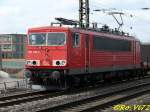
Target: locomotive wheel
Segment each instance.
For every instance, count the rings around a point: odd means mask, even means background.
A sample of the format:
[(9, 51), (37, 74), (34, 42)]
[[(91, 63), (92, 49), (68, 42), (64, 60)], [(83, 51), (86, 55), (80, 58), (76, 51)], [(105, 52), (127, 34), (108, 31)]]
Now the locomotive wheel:
[(52, 79), (56, 82), (54, 83), (58, 83), (57, 84), (60, 89), (64, 89), (63, 90), (68, 88), (68, 82), (67, 84), (68, 80), (67, 82), (67, 76), (62, 74), (58, 71), (54, 71), (54, 73), (53, 71), (51, 75)]
[(52, 71), (51, 78), (54, 80), (59, 80), (60, 79), (60, 75), (61, 75), (59, 71), (54, 71), (53, 73)]
[(69, 88), (68, 81), (68, 79), (66, 75), (61, 75), (60, 79), (59, 80), (59, 85), (60, 89), (65, 90)]

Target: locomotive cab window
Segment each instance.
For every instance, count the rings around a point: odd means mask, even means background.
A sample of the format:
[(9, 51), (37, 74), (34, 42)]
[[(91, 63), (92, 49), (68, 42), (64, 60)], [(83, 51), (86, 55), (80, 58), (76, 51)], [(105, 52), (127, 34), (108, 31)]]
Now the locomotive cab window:
[(30, 34), (29, 37), (29, 44), (32, 45), (46, 45), (46, 33), (40, 33), (38, 34)]
[(66, 41), (66, 38), (65, 33), (60, 33), (56, 32), (58, 33), (48, 33), (48, 38), (47, 42), (48, 46), (61, 46), (65, 45)]
[(44, 33), (30, 34), (29, 37), (29, 44), (34, 46), (38, 46), (36, 45), (41, 46), (62, 46), (66, 44), (66, 34), (65, 33), (57, 32), (54, 33), (54, 32), (50, 33)]
[(80, 34), (78, 33), (74, 33), (73, 36), (73, 47), (79, 47), (80, 43)]

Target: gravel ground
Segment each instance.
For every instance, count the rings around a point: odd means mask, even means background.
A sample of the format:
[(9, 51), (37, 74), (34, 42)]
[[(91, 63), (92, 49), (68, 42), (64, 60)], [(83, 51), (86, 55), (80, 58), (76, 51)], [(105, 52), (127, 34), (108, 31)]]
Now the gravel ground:
[(9, 96), (21, 94), (31, 92), (33, 91), (30, 89), (24, 88), (20, 88), (18, 89), (13, 89), (5, 91), (2, 91), (1, 95), (0, 93), (0, 97), (4, 97)]
[[(137, 84), (144, 82), (145, 82), (145, 80), (143, 81), (138, 81), (135, 83), (136, 82), (131, 82), (127, 84), (117, 85), (105, 88), (102, 88), (92, 91), (85, 92), (77, 94), (65, 95), (60, 96), (52, 98), (49, 98), (41, 100), (29, 102), (20, 104), (20, 105), (9, 106), (6, 108), (0, 108), (0, 112), (35, 112), (35, 109), (40, 109), (42, 107), (53, 107), (59, 104), (66, 104), (67, 102), (71, 103), (69, 102), (76, 101), (82, 99), (86, 99), (92, 96), (94, 96), (102, 94), (106, 93), (105, 94), (110, 92), (110, 90), (113, 91), (118, 91), (119, 89), (126, 88), (132, 86), (134, 85), (132, 84)], [(150, 80), (148, 79), (147, 79), (148, 81)]]

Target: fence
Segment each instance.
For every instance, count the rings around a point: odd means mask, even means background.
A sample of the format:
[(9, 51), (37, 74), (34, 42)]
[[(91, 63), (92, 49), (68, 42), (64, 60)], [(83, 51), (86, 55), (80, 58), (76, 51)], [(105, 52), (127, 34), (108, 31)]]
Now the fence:
[(20, 89), (29, 88), (27, 84), (27, 81), (25, 80), (22, 80), (18, 81), (6, 82), (0, 83), (0, 93), (4, 93), (8, 91), (13, 90)]

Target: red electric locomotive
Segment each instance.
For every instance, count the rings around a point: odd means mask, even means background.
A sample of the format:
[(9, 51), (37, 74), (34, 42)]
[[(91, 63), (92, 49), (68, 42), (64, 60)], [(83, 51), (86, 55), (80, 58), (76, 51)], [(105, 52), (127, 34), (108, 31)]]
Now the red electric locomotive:
[(117, 32), (111, 33), (109, 32), (105, 33), (105, 27), (100, 30), (102, 31), (84, 30), (86, 29), (59, 27), (48, 26), (46, 27), (30, 28), (28, 31), (27, 47), (26, 56), (26, 70), (27, 70), (26, 74), (30, 76), (30, 80), (31, 80), (33, 84), (44, 85), (46, 87), (55, 86), (65, 88), (72, 85), (76, 85), (88, 81), (102, 80), (114, 77), (115, 76), (127, 76), (134, 75), (134, 72), (141, 71), (141, 62), (140, 47), (140, 43), (136, 38), (129, 36), (123, 34), (125, 33)]
[[(28, 75), (32, 84), (44, 85), (44, 87), (53, 87), (66, 88), (72, 86), (82, 84), (88, 82), (93, 82), (103, 80), (110, 79), (114, 77), (121, 77), (119, 78), (129, 77), (133, 76), (137, 74), (142, 74), (144, 69), (141, 59), (140, 44), (139, 40), (131, 36), (129, 36), (124, 33), (117, 30), (110, 30), (107, 25), (99, 29), (96, 24), (93, 24), (93, 28), (90, 27), (89, 23), (89, 0), (79, 0), (80, 5), (79, 14), (79, 21), (75, 21), (69, 20), (62, 18), (55, 18), (61, 23), (58, 27), (51, 26), (34, 28), (30, 28), (28, 31), (27, 47), (26, 56), (26, 75)], [(62, 27), (61, 24), (70, 25), (75, 25), (71, 28), (67, 27)], [(122, 13), (114, 12), (112, 14), (114, 18), (114, 14), (119, 14), (122, 21)], [(119, 24), (121, 27), (124, 24)]]

